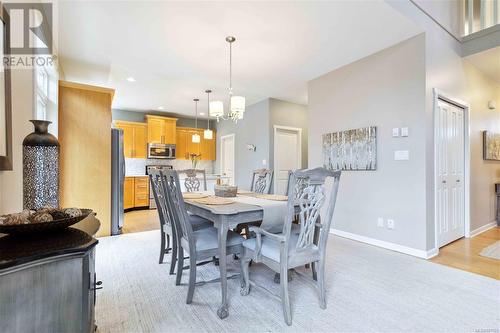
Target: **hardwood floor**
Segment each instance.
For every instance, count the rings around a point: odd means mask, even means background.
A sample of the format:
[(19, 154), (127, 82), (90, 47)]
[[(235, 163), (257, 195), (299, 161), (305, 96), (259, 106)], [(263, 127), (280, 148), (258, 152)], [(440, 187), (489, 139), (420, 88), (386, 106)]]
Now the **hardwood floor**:
[(122, 233), (131, 233), (147, 231), (159, 229), (160, 225), (157, 210), (153, 209), (154, 210), (145, 209), (147, 210), (138, 210), (134, 211), (126, 212), (124, 216), (124, 225), (122, 229)]
[(500, 239), (500, 229), (498, 226), (487, 231), (472, 238), (462, 238), (441, 248), (439, 255), (431, 259), (430, 261), (444, 265), (475, 273), (500, 280), (500, 261), (494, 259), (481, 256), (478, 254), (486, 247), (494, 243)]

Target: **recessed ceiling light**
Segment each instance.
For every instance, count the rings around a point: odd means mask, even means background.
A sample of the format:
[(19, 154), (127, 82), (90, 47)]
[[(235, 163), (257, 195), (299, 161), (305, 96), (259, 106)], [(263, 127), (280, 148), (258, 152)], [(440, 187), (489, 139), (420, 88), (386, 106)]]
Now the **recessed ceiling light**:
[(135, 82), (136, 80), (132, 77), (128, 77), (126, 80), (130, 82)]
[(160, 110), (164, 110), (164, 107), (163, 106), (159, 106), (158, 109)]

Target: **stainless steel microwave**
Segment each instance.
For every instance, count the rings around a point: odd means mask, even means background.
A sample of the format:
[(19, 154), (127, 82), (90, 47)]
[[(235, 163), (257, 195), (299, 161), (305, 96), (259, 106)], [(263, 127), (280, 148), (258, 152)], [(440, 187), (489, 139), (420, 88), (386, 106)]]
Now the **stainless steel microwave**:
[(176, 145), (172, 144), (152, 143), (148, 143), (148, 158), (151, 159), (175, 159), (176, 149)]

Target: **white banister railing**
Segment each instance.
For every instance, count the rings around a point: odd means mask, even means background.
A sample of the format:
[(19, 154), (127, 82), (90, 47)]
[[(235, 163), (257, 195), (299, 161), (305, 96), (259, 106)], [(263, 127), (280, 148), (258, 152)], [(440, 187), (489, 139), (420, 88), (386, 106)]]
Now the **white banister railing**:
[(463, 35), (465, 36), (493, 26), (499, 24), (500, 24), (500, 0), (462, 0), (463, 16)]

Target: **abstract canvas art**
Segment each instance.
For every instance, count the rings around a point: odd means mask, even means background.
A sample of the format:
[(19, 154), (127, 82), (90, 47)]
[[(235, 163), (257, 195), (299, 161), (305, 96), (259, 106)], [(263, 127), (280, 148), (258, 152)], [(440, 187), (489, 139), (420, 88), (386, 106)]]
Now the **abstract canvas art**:
[(350, 170), (354, 171), (365, 170), (376, 170), (377, 164), (377, 126), (368, 127), (324, 134), (322, 138), (323, 152), (323, 163), (325, 168), (335, 170)]
[(491, 160), (500, 161), (500, 133), (496, 133), (489, 131), (483, 131), (483, 156), (484, 160)]

